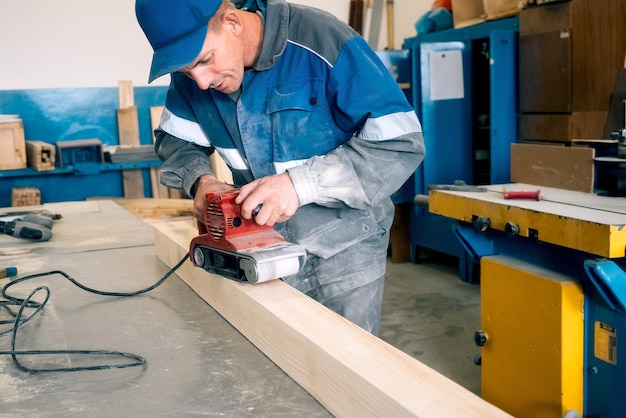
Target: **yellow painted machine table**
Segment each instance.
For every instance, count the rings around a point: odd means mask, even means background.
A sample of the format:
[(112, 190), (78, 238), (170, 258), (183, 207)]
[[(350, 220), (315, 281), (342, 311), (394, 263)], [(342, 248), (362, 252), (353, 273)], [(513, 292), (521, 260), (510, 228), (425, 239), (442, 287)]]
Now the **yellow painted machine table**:
[[(626, 240), (626, 198), (600, 196), (588, 193), (577, 192), (517, 183), (485, 186), (488, 192), (467, 192), (436, 190), (431, 190), (429, 196), (429, 212), (466, 222), (472, 222), (478, 217), (488, 218), (492, 229), (506, 231), (509, 223), (518, 227), (519, 236), (533, 238), (540, 241), (609, 258), (620, 258), (625, 256)], [(531, 191), (540, 190), (540, 200), (524, 199), (504, 199), (504, 190), (511, 191)]]

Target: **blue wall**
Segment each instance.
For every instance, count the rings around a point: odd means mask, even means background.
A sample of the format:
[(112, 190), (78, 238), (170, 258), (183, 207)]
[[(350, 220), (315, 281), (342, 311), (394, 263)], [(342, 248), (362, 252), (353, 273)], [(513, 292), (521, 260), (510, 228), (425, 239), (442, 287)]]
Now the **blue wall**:
[[(23, 120), (25, 140), (37, 140), (52, 144), (58, 141), (97, 138), (105, 145), (119, 145), (119, 138), (117, 125), (118, 87), (107, 88), (76, 88), (17, 90), (8, 90), (0, 91), (0, 114), (16, 114)], [(123, 197), (122, 171), (107, 169), (88, 174), (60, 169), (50, 171), (36, 172), (30, 168), (25, 170), (10, 170), (0, 171), (0, 207), (11, 206), (11, 188), (16, 187), (36, 187), (40, 189), (43, 203), (85, 199), (89, 197)], [(134, 87), (134, 101), (138, 111), (140, 143), (144, 145), (152, 144), (152, 133), (149, 109), (153, 106), (163, 106), (167, 90), (166, 86)], [(144, 169), (144, 185), (146, 197), (152, 197), (148, 170)]]

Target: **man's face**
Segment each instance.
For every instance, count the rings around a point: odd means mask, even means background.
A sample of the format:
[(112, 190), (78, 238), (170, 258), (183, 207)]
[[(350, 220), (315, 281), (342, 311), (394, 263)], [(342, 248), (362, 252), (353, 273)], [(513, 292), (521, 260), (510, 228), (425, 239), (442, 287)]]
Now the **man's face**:
[(227, 94), (237, 91), (242, 83), (244, 69), (242, 44), (239, 37), (235, 36), (227, 24), (218, 29), (210, 27), (202, 49), (197, 58), (189, 65), (179, 70), (195, 81), (199, 88), (203, 90), (211, 88)]

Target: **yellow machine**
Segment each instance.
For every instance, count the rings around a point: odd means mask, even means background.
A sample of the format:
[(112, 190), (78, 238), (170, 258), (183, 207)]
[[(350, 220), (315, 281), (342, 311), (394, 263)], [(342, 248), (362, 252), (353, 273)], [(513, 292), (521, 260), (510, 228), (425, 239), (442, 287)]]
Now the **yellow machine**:
[[(604, 197), (591, 194), (541, 187), (523, 184), (487, 185), (480, 191), (430, 189), (429, 212), (460, 220), (453, 228), (468, 254), (480, 264), (481, 308), (481, 328), (474, 337), (481, 350), (482, 397), (518, 418), (576, 416), (614, 418), (626, 416), (622, 389), (626, 386), (626, 350), (620, 348), (626, 331), (626, 198)], [(528, 192), (512, 195), (517, 198), (507, 198), (506, 192)]]
[(484, 343), (482, 350), (482, 398), (518, 417), (550, 418), (563, 416), (569, 410), (583, 411), (584, 300), (582, 287), (579, 280), (506, 256), (486, 256), (481, 261), (481, 329), (478, 334)]

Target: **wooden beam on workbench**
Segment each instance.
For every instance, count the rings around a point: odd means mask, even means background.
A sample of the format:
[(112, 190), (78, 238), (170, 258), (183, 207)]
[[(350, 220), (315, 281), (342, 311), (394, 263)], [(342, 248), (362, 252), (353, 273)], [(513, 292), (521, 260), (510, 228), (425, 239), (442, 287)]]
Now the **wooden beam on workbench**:
[(193, 215), (193, 200), (189, 199), (155, 198), (142, 198), (138, 199), (128, 198), (113, 198), (107, 197), (105, 198), (93, 198), (87, 200), (110, 200), (121, 206), (128, 211), (142, 218), (147, 221), (152, 221), (158, 219), (166, 219), (187, 217), (191, 218)]
[[(207, 272), (186, 261), (177, 272), (178, 276), (286, 373), (312, 395), (334, 415), (340, 417), (380, 417), (384, 416), (403, 417), (410, 416), (428, 418), (511, 417), (506, 413), (410, 356), (365, 331), (279, 280), (254, 285), (236, 282)], [(194, 221), (172, 221), (154, 225), (157, 256), (171, 268), (187, 253), (190, 241), (198, 232)]]

